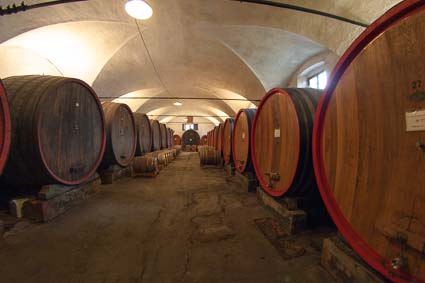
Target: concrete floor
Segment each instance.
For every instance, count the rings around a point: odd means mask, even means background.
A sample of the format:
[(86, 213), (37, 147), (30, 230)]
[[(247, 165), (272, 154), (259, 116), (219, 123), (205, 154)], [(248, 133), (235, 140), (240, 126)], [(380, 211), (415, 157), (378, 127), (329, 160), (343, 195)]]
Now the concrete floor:
[[(316, 239), (305, 237), (302, 242), (304, 251), (301, 256), (282, 256), (258, 227), (255, 220), (267, 218), (272, 220), (277, 218), (273, 213), (259, 203), (255, 194), (242, 191), (226, 179), (224, 171), (219, 169), (200, 169), (197, 153), (184, 153), (174, 162), (162, 171), (158, 177), (153, 179), (146, 178), (124, 179), (117, 184), (103, 186), (100, 193), (47, 224), (29, 224), (22, 222), (0, 239), (0, 282), (238, 282), (333, 282), (332, 278), (320, 265), (320, 244), (312, 245)], [(288, 238), (288, 244), (298, 240)]]

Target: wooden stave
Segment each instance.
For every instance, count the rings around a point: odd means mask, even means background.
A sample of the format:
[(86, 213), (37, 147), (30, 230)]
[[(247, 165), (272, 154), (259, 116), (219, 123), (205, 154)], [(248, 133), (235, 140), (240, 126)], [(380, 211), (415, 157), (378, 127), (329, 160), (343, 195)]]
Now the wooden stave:
[[(252, 125), (254, 118), (256, 110), (257, 109), (240, 109), (235, 118), (234, 125), (234, 127), (232, 135), (232, 154), (235, 165), (236, 170), (241, 173), (247, 172), (251, 172), (253, 173), (255, 171), (253, 165), (251, 155), (250, 137), (251, 135)], [(236, 141), (237, 139), (235, 136), (235, 131), (237, 127), (237, 123), (242, 113), (246, 113), (245, 114), (247, 118), (248, 130), (247, 137), (248, 141), (248, 145), (247, 156), (243, 157), (245, 162), (244, 165), (237, 165), (236, 147), (237, 145)]]
[[(88, 179), (95, 173), (103, 158), (106, 144), (106, 136), (104, 115), (101, 104), (94, 90), (86, 83), (78, 79), (62, 77), (29, 75), (27, 76), (17, 76), (6, 78), (4, 81), (11, 108), (17, 108), (11, 112), (12, 123), (11, 134), (12, 138), (10, 148), (10, 155), (6, 165), (4, 175), (1, 181), (5, 185), (13, 187), (21, 187), (31, 189), (42, 185), (56, 183), (67, 185), (77, 185), (82, 183)], [(44, 127), (40, 126), (41, 120), (41, 113), (46, 112), (42, 109), (44, 101), (51, 101), (52, 91), (58, 91), (60, 88), (68, 83), (78, 85), (87, 91), (93, 100), (98, 112), (100, 135), (100, 140), (96, 154), (96, 160), (92, 162), (92, 166), (85, 170), (83, 170), (85, 174), (74, 180), (57, 175), (47, 162), (47, 158), (40, 142), (40, 133)], [(25, 143), (19, 142), (23, 138), (19, 138), (25, 133)]]
[(232, 143), (232, 135), (234, 124), (234, 119), (232, 118), (227, 118), (225, 122), (223, 128), (223, 148), (222, 153), (223, 151), (223, 156), (224, 164), (233, 164)]
[(158, 121), (156, 120), (150, 120), (152, 135), (152, 146), (151, 151), (156, 151), (161, 149), (161, 144), (160, 129), (160, 125)]
[(0, 78), (0, 177), (3, 171), (3, 170), (6, 163), (9, 152), (11, 140), (11, 122), (9, 105), (4, 87), (2, 82)]
[[(333, 193), (326, 171), (324, 142), (327, 116), (334, 94), (338, 87), (338, 83), (349, 70), (351, 65), (356, 63), (354, 61), (364, 53), (367, 54), (365, 50), (377, 42), (381, 36), (385, 39), (384, 34), (411, 16), (414, 17), (420, 13), (424, 14), (425, 4), (423, 1), (415, 0), (407, 0), (396, 5), (379, 18), (371, 25), (353, 42), (340, 59), (331, 74), (330, 79), (330, 83), (327, 87), (317, 109), (314, 129), (313, 152), (313, 159), (317, 183), (324, 202), (338, 229), (349, 244), (364, 261), (392, 282), (425, 282), (424, 269), (424, 262), (421, 263), (421, 272), (420, 277), (416, 274), (412, 274), (402, 270), (393, 268), (390, 261), (391, 258), (385, 257), (391, 252), (387, 250), (381, 253), (367, 243), (365, 239), (359, 234), (344, 215)], [(410, 254), (413, 249), (406, 244), (406, 252), (408, 257), (413, 258)], [(366, 218), (372, 220), (377, 219), (376, 215), (368, 213)], [(390, 239), (387, 234), (387, 242), (393, 241), (397, 243), (397, 238)], [(386, 199), (385, 195), (378, 196), (382, 201)], [(357, 79), (354, 83), (358, 83)]]
[[(251, 137), (251, 151), (254, 168), (261, 187), (270, 195), (276, 197), (280, 197), (284, 195), (294, 197), (301, 196), (305, 196), (311, 193), (316, 187), (313, 164), (311, 147), (312, 143), (313, 128), (315, 112), (321, 95), (321, 91), (314, 89), (287, 88), (283, 89), (276, 88), (271, 90), (264, 96), (259, 105), (253, 123)], [(263, 169), (258, 161), (257, 154), (261, 156), (263, 147), (269, 147), (269, 145), (259, 144), (256, 143), (256, 135), (259, 126), (258, 122), (266, 105), (270, 100), (279, 95), (285, 96), (290, 101), (290, 105), (294, 110), (296, 114), (295, 120), (297, 124), (296, 134), (298, 134), (297, 155), (296, 166), (293, 168), (279, 168), (277, 173), (281, 175), (285, 174), (287, 170), (291, 170), (291, 177), (289, 182), (279, 189), (270, 189), (266, 181), (266, 177), (262, 174)], [(259, 140), (264, 143), (265, 139), (263, 135)], [(289, 139), (284, 137), (280, 139), (284, 142)], [(277, 154), (273, 157), (283, 157)], [(280, 124), (284, 124), (284, 121), (280, 121)], [(281, 151), (275, 150), (276, 154)], [(269, 102), (275, 104), (277, 102)], [(279, 165), (281, 161), (279, 158)]]
[(137, 143), (136, 152), (135, 156), (140, 156), (145, 155), (145, 154), (150, 152), (152, 148), (152, 133), (151, 124), (149, 119), (147, 115), (143, 113), (137, 113), (135, 112), (133, 113), (136, 125), (137, 131)]
[[(136, 151), (137, 143), (137, 131), (133, 113), (127, 104), (118, 103), (112, 102), (103, 102), (102, 105), (104, 112), (105, 119), (106, 139), (106, 144), (105, 151), (103, 159), (101, 163), (101, 167), (106, 168), (111, 165), (117, 164), (122, 167), (125, 167), (129, 165), (133, 159)], [(114, 136), (113, 138), (112, 128), (120, 126), (117, 122), (116, 117), (119, 113), (117, 112), (124, 110), (128, 115), (129, 120), (131, 121), (130, 130), (125, 134), (128, 136), (129, 148), (127, 148), (127, 152), (131, 154), (121, 159), (117, 152), (118, 151), (117, 144), (113, 142)]]

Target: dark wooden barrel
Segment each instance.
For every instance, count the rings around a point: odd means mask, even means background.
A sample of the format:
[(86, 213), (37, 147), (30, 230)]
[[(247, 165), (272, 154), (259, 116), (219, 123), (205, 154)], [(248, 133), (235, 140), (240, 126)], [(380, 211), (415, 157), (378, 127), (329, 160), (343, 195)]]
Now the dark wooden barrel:
[(211, 135), (210, 131), (208, 131), (207, 136), (207, 145), (210, 146), (211, 146)]
[(223, 135), (223, 129), (224, 123), (220, 123), (217, 127), (216, 131), (217, 130), (215, 138), (216, 142), (216, 146), (215, 147), (217, 151), (218, 151), (220, 155), (222, 155), (222, 151)]
[(254, 168), (252, 162), (251, 157), (250, 136), (255, 113), (257, 109), (241, 109), (236, 116), (233, 130), (232, 139), (233, 159), (235, 163), (235, 167), (240, 173), (249, 172), (254, 172)]
[(173, 146), (173, 131), (169, 128), (167, 128), (167, 141), (168, 149), (171, 149)]
[(200, 137), (198, 133), (194, 130), (190, 129), (186, 131), (185, 131), (182, 136), (182, 145), (199, 145), (200, 143)]
[(201, 138), (201, 143), (199, 144), (203, 145), (207, 145), (207, 135), (203, 135)]
[(212, 131), (212, 144), (211, 146), (215, 148), (213, 149), (216, 149), (217, 141), (217, 136), (218, 126), (217, 127), (216, 125)]
[(6, 162), (10, 147), (11, 137), (11, 126), (9, 106), (7, 98), (6, 93), (1, 80), (0, 81), (0, 176), (6, 163)]
[(150, 120), (152, 135), (152, 151), (156, 151), (161, 149), (161, 136), (160, 123), (156, 120)]
[(223, 126), (223, 140), (222, 151), (223, 159), (225, 164), (229, 164), (233, 163), (232, 148), (232, 136), (234, 125), (234, 119), (232, 118), (227, 118)]
[(151, 151), (152, 145), (152, 134), (151, 125), (149, 119), (147, 115), (142, 113), (133, 113), (137, 131), (137, 137), (136, 156), (140, 156), (145, 154)]
[(272, 89), (264, 96), (256, 112), (252, 128), (251, 143), (252, 160), (258, 180), (264, 190), (272, 196), (303, 196), (309, 193), (312, 188), (316, 190), (311, 150), (314, 115), (322, 91), (308, 88), (304, 89)]
[(128, 166), (134, 157), (137, 143), (137, 131), (132, 111), (126, 104), (111, 102), (103, 102), (102, 105), (105, 119), (106, 143), (105, 153), (101, 165), (104, 168), (116, 164), (123, 167)]
[(167, 128), (165, 124), (161, 123), (160, 124), (160, 129), (161, 145), (161, 149), (166, 149), (168, 147), (167, 142), (168, 137), (167, 136)]
[(346, 240), (367, 263), (393, 282), (425, 282), (425, 180), (424, 176), (425, 160), (425, 66), (423, 62), (425, 51), (425, 1), (403, 1), (386, 13), (363, 32), (353, 43), (340, 59), (332, 73), (330, 83), (322, 98), (316, 114), (313, 154), (316, 177), (323, 199), (335, 223)]
[(13, 186), (36, 187), (41, 185), (59, 183), (67, 185), (76, 185), (85, 181), (94, 174), (100, 163), (104, 154), (106, 137), (102, 107), (94, 91), (87, 84), (80, 80), (70, 78), (46, 76), (18, 76), (8, 78), (3, 81), (10, 104), (12, 124), (12, 139), (9, 158), (3, 173), (2, 182)]
[(181, 145), (181, 137), (179, 135), (175, 134), (173, 137), (174, 141), (174, 145)]

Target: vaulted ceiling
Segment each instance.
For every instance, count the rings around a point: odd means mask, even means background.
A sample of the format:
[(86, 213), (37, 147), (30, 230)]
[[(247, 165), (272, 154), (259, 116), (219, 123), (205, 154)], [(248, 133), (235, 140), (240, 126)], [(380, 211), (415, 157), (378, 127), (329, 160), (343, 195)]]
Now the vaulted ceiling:
[[(162, 122), (181, 121), (181, 118), (164, 116), (169, 114), (210, 116), (203, 119), (215, 124), (223, 120), (225, 116), (233, 116), (238, 109), (253, 106), (271, 87), (286, 86), (293, 73), (308, 59), (322, 53), (333, 53), (339, 57), (364, 28), (325, 17), (271, 7), (225, 0), (148, 0), (154, 11), (153, 17), (145, 21), (136, 21), (128, 16), (124, 9), (125, 0), (90, 0), (85, 2), (62, 4), (0, 17), (0, 77), (4, 78), (12, 75), (39, 74), (67, 76), (79, 78), (90, 84), (101, 98), (108, 100), (115, 98), (130, 105), (133, 110), (158, 115)], [(294, 4), (335, 14), (363, 22), (370, 23), (399, 1), (391, 0), (340, 0), (336, 1), (320, 0), (296, 0), (290, 1), (274, 0), (278, 2)], [(174, 100), (142, 99), (138, 97), (166, 97), (230, 98), (234, 101), (210, 100), (182, 100), (183, 106), (173, 106)], [(5, 6), (15, 1), (0, 0), (0, 5)], [(44, 1), (35, 1), (26, 1), (27, 5)]]

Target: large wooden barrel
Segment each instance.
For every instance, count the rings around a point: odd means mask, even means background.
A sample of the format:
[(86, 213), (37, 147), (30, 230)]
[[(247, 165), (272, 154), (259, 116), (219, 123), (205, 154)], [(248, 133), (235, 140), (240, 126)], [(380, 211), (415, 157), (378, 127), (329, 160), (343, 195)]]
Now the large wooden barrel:
[(152, 134), (151, 125), (149, 119), (147, 115), (142, 113), (133, 113), (136, 125), (137, 133), (137, 137), (136, 156), (140, 156), (145, 154), (151, 151), (152, 145)]
[(167, 136), (167, 128), (165, 124), (161, 123), (160, 124), (160, 129), (161, 145), (161, 149), (166, 149), (168, 147), (167, 142), (168, 137)]
[(218, 126), (217, 127), (216, 125), (212, 131), (212, 142), (211, 146), (215, 148), (213, 149), (216, 149), (217, 141), (217, 133), (218, 129), (217, 131)]
[(252, 127), (251, 146), (252, 160), (258, 180), (264, 190), (272, 196), (303, 196), (315, 188), (315, 182), (311, 150), (314, 115), (321, 93), (318, 89), (287, 89), (272, 89), (264, 96), (257, 110)]
[(190, 129), (186, 131), (185, 131), (182, 136), (182, 145), (199, 145), (200, 143), (200, 137), (198, 133), (194, 130)]
[(217, 151), (218, 151), (220, 155), (222, 154), (223, 130), (223, 123), (221, 123), (217, 126), (215, 136), (216, 143), (215, 147)]
[(203, 135), (201, 138), (201, 143), (199, 144), (203, 145), (207, 145), (207, 135)]
[(11, 126), (9, 106), (5, 90), (0, 79), (0, 176), (6, 163), (6, 162), (10, 147), (11, 137)]
[(84, 82), (76, 79), (60, 77), (44, 76), (16, 76), (3, 80), (10, 104), (12, 124), (12, 139), (9, 158), (3, 173), (2, 182), (12, 186), (36, 187), (47, 184), (58, 183), (69, 185), (74, 185), (82, 183), (94, 174), (102, 159), (104, 152), (106, 139), (102, 107), (94, 91)]
[(174, 141), (174, 145), (181, 145), (181, 137), (177, 134), (176, 133), (173, 137)]
[(167, 141), (168, 149), (171, 149), (173, 146), (173, 131), (169, 128), (167, 128)]
[(150, 120), (152, 135), (152, 151), (156, 151), (161, 149), (161, 136), (160, 123), (156, 120)]
[(251, 131), (256, 109), (241, 109), (236, 116), (234, 124), (232, 139), (233, 159), (235, 163), (235, 167), (237, 171), (241, 173), (248, 172), (254, 172), (254, 168), (252, 163), (251, 156), (250, 137)]
[(340, 59), (332, 73), (330, 84), (322, 98), (316, 114), (313, 154), (316, 177), (323, 199), (335, 223), (346, 240), (367, 263), (393, 282), (425, 282), (425, 180), (424, 176), (425, 160), (425, 65), (422, 60), (425, 53), (425, 1), (403, 1), (385, 14), (365, 30)]
[(227, 118), (225, 122), (223, 128), (223, 140), (222, 151), (223, 159), (225, 164), (229, 164), (233, 163), (232, 150), (232, 136), (234, 125), (234, 119), (232, 118)]
[(137, 134), (136, 127), (132, 111), (131, 110), (128, 105), (120, 103), (110, 102), (103, 102), (102, 105), (105, 118), (106, 144), (105, 153), (101, 165), (104, 168), (116, 164), (123, 167), (128, 166), (133, 159), (136, 150), (137, 140)]

